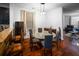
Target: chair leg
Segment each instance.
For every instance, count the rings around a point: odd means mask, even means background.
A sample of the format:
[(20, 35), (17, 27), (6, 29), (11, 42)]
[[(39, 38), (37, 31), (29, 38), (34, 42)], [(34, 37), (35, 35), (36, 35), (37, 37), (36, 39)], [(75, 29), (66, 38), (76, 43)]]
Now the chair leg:
[(52, 56), (52, 49), (44, 49), (44, 56)]

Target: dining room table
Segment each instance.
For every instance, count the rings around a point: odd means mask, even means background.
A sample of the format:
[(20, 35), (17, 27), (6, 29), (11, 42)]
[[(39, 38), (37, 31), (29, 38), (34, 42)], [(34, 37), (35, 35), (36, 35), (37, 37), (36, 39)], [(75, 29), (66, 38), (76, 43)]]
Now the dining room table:
[[(39, 33), (40, 32), (36, 32), (32, 35), (36, 38), (33, 40), (38, 41), (40, 41), (44, 47), (44, 42), (46, 34), (47, 35), (52, 35), (53, 37), (54, 38), (56, 37), (56, 34), (54, 33), (51, 34), (47, 31), (46, 31)], [(57, 39), (53, 39), (52, 40), (52, 41), (55, 40)]]
[(54, 37), (55, 39), (56, 35), (55, 33), (50, 34), (50, 33), (46, 31), (44, 32), (40, 32), (42, 33), (36, 32), (35, 33), (33, 36), (36, 38), (43, 39), (45, 39), (45, 35), (53, 35), (53, 39)]

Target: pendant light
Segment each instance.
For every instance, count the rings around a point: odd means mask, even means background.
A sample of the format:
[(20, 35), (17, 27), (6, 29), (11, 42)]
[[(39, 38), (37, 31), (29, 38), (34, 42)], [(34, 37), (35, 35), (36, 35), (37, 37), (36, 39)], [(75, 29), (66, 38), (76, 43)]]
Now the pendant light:
[(45, 3), (41, 3), (42, 10), (42, 14), (46, 14), (45, 9)]

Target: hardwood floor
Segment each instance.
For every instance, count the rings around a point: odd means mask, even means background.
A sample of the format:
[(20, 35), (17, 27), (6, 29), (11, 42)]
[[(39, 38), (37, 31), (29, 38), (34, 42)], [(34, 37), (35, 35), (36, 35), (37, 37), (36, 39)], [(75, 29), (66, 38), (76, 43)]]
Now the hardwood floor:
[[(69, 38), (68, 37), (64, 37), (64, 39), (61, 44), (59, 42), (59, 46), (60, 44), (61, 46), (60, 50), (54, 48), (52, 52), (54, 56), (79, 56), (79, 47), (71, 44), (71, 42)], [(31, 56), (42, 56), (41, 52), (42, 54), (42, 52), (39, 51), (41, 50), (37, 50), (32, 52), (28, 51), (31, 53), (27, 53), (23, 55), (27, 55), (27, 54)]]
[(62, 55), (67, 56), (79, 56), (79, 47), (75, 45), (72, 45), (72, 43), (69, 38), (65, 37), (64, 40), (64, 47), (63, 51), (64, 49), (64, 54)]
[[(52, 50), (52, 56), (79, 56), (79, 47), (71, 44), (71, 42), (69, 38), (68, 37), (64, 37), (64, 40), (61, 41), (61, 44), (59, 43), (60, 48), (58, 49), (56, 49), (55, 46)], [(23, 53), (20, 54), (21, 56), (23, 54), (23, 56), (45, 56), (43, 54), (43, 50), (41, 49), (37, 49), (33, 51), (30, 51), (30, 48), (29, 39), (25, 39), (23, 42)]]

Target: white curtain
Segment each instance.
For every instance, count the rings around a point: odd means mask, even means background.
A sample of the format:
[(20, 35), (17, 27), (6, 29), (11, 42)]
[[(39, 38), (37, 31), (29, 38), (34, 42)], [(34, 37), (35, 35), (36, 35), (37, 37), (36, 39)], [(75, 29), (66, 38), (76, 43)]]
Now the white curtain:
[(32, 29), (34, 33), (34, 26), (35, 28), (33, 18), (33, 13), (31, 12), (29, 12), (25, 10), (21, 10), (21, 20), (24, 21), (24, 29), (25, 35), (27, 33), (29, 29)]

